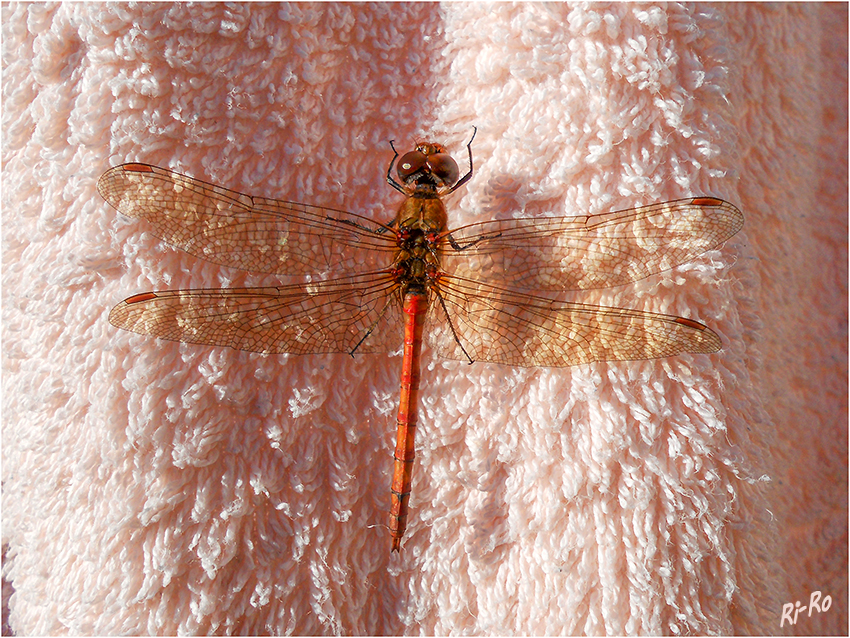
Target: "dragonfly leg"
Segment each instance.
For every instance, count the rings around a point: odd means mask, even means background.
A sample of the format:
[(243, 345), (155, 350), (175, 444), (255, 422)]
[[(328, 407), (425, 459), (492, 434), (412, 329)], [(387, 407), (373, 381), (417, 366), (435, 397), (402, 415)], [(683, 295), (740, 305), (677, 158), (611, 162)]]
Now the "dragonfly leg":
[(489, 241), (499, 237), (503, 234), (501, 232), (484, 235), (464, 245), (459, 244), (449, 232), (446, 236), (452, 248), (458, 251), (462, 251), (474, 246), (482, 241)]
[(407, 193), (402, 185), (395, 181), (392, 175), (392, 170), (395, 162), (398, 156), (398, 153), (393, 144), (394, 140), (389, 141), (391, 147), (394, 152), (394, 156), (391, 161), (388, 169), (386, 178), (388, 183), (396, 190), (406, 195)]
[(477, 131), (477, 127), (473, 126), (473, 134), (467, 145), (469, 160), (469, 171), (455, 184), (445, 193), (447, 194), (452, 193), (471, 179), (473, 172), (473, 162), (471, 146)]
[[(341, 219), (328, 215), (326, 219), (342, 224), (354, 227), (369, 232), (380, 234), (386, 233), (387, 231), (392, 229), (392, 224), (386, 225), (381, 224), (376, 228), (371, 228), (363, 224), (358, 223), (352, 220), (345, 219)], [(375, 222), (376, 226), (380, 223), (379, 222)]]
[(368, 329), (363, 336), (354, 346), (349, 352), (350, 356), (354, 357), (356, 351), (367, 339), (373, 332), (378, 324), (383, 318), (391, 303), (397, 303), (397, 296), (389, 293), (387, 296), (387, 301), (376, 319)]
[(445, 314), (448, 325), (452, 333), (454, 339), (467, 359), (469, 364), (475, 363), (474, 361), (464, 347), (459, 337), (458, 336), (452, 321), (451, 316), (447, 308), (443, 297), (435, 285), (432, 289), (436, 295)]

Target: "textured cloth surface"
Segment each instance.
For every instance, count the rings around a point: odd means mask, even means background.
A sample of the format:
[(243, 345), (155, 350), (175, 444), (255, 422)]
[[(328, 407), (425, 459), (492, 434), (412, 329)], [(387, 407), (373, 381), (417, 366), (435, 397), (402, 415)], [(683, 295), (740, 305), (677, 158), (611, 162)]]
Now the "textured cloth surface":
[[(847, 66), (847, 7), (833, 5), (684, 7), (532, 5), (3, 5), (3, 533), (10, 627), (19, 634), (106, 633), (490, 634), (847, 633)], [(386, 522), (400, 363), (399, 355), (266, 356), (162, 341), (115, 330), (106, 319), (111, 306), (130, 294), (155, 289), (275, 284), (275, 279), (216, 267), (161, 244), (138, 222), (122, 218), (97, 196), (95, 181), (111, 165), (133, 160), (167, 167), (244, 192), (340, 208), (388, 222), (400, 197), (384, 182), (391, 138), (401, 150), (421, 137), (445, 142), (462, 166), (472, 125), (478, 126), (473, 180), (449, 200), (453, 226), (494, 216), (589, 214), (697, 194), (727, 198), (745, 211), (746, 228), (721, 249), (640, 283), (580, 299), (692, 317), (710, 325), (724, 340), (720, 353), (559, 369), (521, 369), (438, 360), (425, 349), (411, 515), (401, 554), (390, 556)], [(831, 597), (832, 607), (780, 627), (783, 604), (807, 600), (814, 590)]]

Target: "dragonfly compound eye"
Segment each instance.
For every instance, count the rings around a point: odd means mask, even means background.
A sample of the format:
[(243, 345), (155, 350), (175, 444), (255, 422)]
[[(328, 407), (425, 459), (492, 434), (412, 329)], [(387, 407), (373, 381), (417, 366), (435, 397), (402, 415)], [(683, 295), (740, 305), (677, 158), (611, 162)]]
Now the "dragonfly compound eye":
[(446, 153), (436, 153), (428, 156), (428, 165), (430, 166), (432, 174), (441, 180), (445, 186), (449, 186), (454, 184), (458, 181), (459, 171), (458, 166), (452, 157)]
[(428, 160), (425, 154), (417, 150), (409, 152), (402, 156), (398, 163), (397, 170), (399, 177), (405, 182), (409, 177), (423, 168)]

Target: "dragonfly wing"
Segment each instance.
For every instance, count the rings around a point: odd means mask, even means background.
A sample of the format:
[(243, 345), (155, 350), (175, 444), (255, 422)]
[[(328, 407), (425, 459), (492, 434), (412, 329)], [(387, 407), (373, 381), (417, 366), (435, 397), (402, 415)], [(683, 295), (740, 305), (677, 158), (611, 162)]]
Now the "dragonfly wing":
[(365, 353), (393, 351), (401, 345), (402, 331), (401, 311), (395, 292), (396, 285), (386, 274), (378, 272), (349, 278), (294, 285), (254, 288), (204, 289), (141, 293), (124, 300), (112, 309), (108, 318), (114, 326), (142, 334), (180, 342), (229, 347), (240, 350), (274, 354), (286, 353), (299, 354), (349, 352)]
[(734, 205), (716, 198), (695, 197), (605, 214), (579, 217), (507, 219), (478, 223), (452, 230), (444, 243), (441, 264), (445, 271), (464, 277), (477, 276), (524, 290), (578, 290), (602, 288), (629, 283), (686, 263), (702, 253), (717, 247), (741, 229), (744, 217)]
[(191, 254), (214, 263), (249, 271), (288, 275), (328, 273), (356, 264), (360, 270), (380, 267), (396, 247), (395, 233), (392, 229), (367, 218), (343, 211), (309, 205), (250, 196), (155, 166), (135, 163), (117, 166), (108, 170), (98, 181), (98, 191), (106, 201), (124, 215), (145, 220), (151, 224), (153, 234), (166, 242)]
[(480, 361), (518, 366), (562, 367), (600, 361), (653, 359), (684, 353), (712, 353), (720, 349), (721, 343), (717, 335), (701, 323), (680, 317), (619, 308), (556, 301), (501, 289), (479, 282), (444, 276), (436, 289), (443, 301), (433, 300), (429, 329), (429, 343), (437, 355), (452, 359)]

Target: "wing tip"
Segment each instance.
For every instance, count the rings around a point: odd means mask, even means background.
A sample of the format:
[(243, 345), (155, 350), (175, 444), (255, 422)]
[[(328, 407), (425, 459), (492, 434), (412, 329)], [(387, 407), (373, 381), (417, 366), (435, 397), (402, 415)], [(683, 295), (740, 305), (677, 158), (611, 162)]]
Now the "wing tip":
[(691, 199), (691, 204), (695, 206), (721, 210), (725, 216), (729, 219), (727, 234), (727, 239), (737, 233), (744, 225), (744, 216), (740, 209), (733, 204), (725, 200), (710, 196), (698, 196)]
[(710, 354), (718, 351), (722, 348), (722, 343), (719, 336), (706, 325), (694, 320), (683, 317), (676, 317), (673, 321), (677, 324), (695, 332), (689, 334), (688, 346), (687, 351), (692, 353), (701, 354)]

